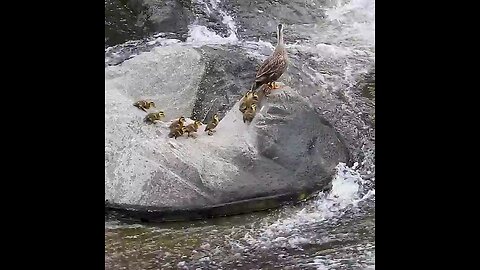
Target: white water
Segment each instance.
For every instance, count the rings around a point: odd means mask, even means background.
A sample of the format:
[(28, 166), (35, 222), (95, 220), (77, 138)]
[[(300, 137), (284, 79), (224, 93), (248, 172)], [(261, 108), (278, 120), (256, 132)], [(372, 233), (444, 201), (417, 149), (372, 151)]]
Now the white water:
[[(356, 206), (360, 202), (370, 198), (375, 195), (375, 191), (371, 190), (362, 195), (364, 181), (358, 172), (342, 163), (337, 166), (337, 173), (332, 183), (332, 189), (330, 193), (326, 194), (320, 193), (318, 197), (302, 209), (297, 209), (292, 213), (288, 213), (288, 217), (283, 216), (272, 223), (266, 224), (261, 229), (256, 231), (254, 234), (246, 233), (242, 240), (246, 242), (249, 246), (243, 245), (240, 241), (235, 244), (240, 248), (257, 247), (264, 249), (275, 247), (283, 247), (288, 246), (292, 248), (298, 247), (299, 244), (311, 242), (307, 235), (306, 236), (301, 228), (317, 225), (323, 222), (328, 222), (331, 218), (341, 216), (345, 209)], [(310, 236), (315, 238), (315, 235)]]
[(195, 23), (189, 26), (189, 35), (187, 39), (187, 43), (194, 46), (200, 46), (208, 44), (233, 44), (238, 42), (237, 31), (236, 25), (233, 17), (224, 10), (219, 7), (220, 0), (211, 0), (207, 2), (203, 0), (195, 0), (194, 2), (198, 3), (204, 6), (208, 14), (211, 14), (215, 11), (219, 13), (222, 18), (222, 22), (227, 28), (229, 34), (227, 37), (223, 37), (214, 32), (210, 30), (206, 27)]
[(210, 31), (207, 27), (200, 25), (190, 25), (189, 28), (189, 35), (187, 39), (187, 44), (194, 46), (210, 45), (217, 44), (233, 44), (239, 41), (234, 33), (232, 33), (227, 37), (222, 37), (215, 33), (216, 32)]
[(329, 9), (326, 13), (328, 17), (327, 18), (332, 22), (337, 22), (344, 26), (343, 31), (348, 32), (348, 36), (363, 40), (365, 42), (370, 45), (375, 46), (375, 0), (356, 0), (346, 1), (338, 0), (334, 8)]

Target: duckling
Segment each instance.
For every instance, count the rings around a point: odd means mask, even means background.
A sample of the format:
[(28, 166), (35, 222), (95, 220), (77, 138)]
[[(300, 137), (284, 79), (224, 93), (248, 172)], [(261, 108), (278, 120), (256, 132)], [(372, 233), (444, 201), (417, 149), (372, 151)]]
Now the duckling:
[(163, 111), (158, 111), (160, 112), (156, 112), (147, 114), (145, 118), (144, 117), (144, 122), (148, 124), (155, 124), (155, 121), (160, 120), (165, 117), (165, 115)]
[(172, 123), (169, 127), (169, 128), (171, 131), (175, 129), (183, 127), (184, 124), (186, 120), (185, 121), (185, 117), (181, 116), (178, 120), (173, 121)]
[(182, 127), (178, 126), (172, 130), (171, 131), (169, 134), (169, 138), (175, 137), (173, 138), (177, 139), (179, 137), (181, 137), (186, 131), (186, 127)]
[(169, 138), (175, 137), (175, 139), (178, 137), (183, 135), (185, 131), (185, 129), (184, 124), (186, 120), (185, 119), (182, 115), (178, 120), (173, 121), (171, 125), (169, 126), (170, 132), (168, 136), (169, 136)]
[(207, 134), (211, 136), (217, 130), (214, 130), (218, 124), (220, 120), (217, 114), (215, 114), (212, 119), (207, 125), (205, 129), (205, 132), (207, 132)]
[(247, 108), (243, 114), (243, 121), (244, 123), (248, 121), (250, 123), (253, 119), (255, 117), (256, 111), (256, 104), (252, 104), (249, 108)]
[(147, 112), (147, 109), (151, 109), (149, 108), (154, 107), (155, 109), (155, 103), (152, 101), (141, 100), (134, 103), (133, 106), (137, 107), (139, 109), (144, 110), (142, 111)]
[(243, 97), (240, 104), (239, 109), (243, 114), (247, 108), (251, 107), (252, 104), (256, 104), (258, 101), (258, 97), (257, 93), (252, 90), (250, 90), (246, 92)]
[(187, 137), (188, 137), (192, 136), (193, 138), (193, 133), (198, 131), (198, 128), (203, 124), (200, 121), (196, 120), (195, 122), (190, 124), (185, 127), (185, 133), (187, 133)]

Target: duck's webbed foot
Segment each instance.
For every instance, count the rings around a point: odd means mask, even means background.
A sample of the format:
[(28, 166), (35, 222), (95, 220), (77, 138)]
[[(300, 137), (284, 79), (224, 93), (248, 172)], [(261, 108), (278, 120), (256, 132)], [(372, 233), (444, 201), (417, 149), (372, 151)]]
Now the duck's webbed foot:
[(272, 82), (270, 85), (272, 90), (275, 90), (281, 88), (281, 86), (276, 84), (276, 82)]
[(264, 94), (265, 97), (268, 97), (273, 89), (270, 83), (266, 85), (265, 85), (262, 90)]

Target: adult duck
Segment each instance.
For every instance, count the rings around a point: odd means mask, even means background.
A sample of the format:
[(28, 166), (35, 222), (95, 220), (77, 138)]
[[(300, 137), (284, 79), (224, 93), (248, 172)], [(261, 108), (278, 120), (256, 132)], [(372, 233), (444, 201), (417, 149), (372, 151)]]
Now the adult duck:
[(283, 74), (286, 70), (288, 65), (288, 59), (287, 52), (285, 48), (283, 37), (283, 28), (284, 28), (282, 24), (278, 24), (277, 29), (277, 44), (273, 54), (268, 57), (262, 64), (256, 73), (255, 82), (252, 86), (253, 91), (257, 89), (264, 84), (268, 84), (271, 89), (277, 89), (279, 88), (275, 83)]

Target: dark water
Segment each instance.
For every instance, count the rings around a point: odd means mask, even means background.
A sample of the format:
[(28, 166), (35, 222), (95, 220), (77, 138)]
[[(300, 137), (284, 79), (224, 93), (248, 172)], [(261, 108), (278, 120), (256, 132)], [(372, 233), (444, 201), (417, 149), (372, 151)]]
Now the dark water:
[(105, 47), (123, 43), (129, 40), (135, 39), (139, 39), (154, 32), (152, 28), (148, 23), (143, 22), (139, 17), (139, 13), (135, 11), (127, 5), (127, 1), (105, 1)]
[(264, 57), (270, 44), (275, 42), (275, 36), (265, 30), (279, 19), (287, 23), (286, 40), (293, 64), (293, 70), (302, 74), (302, 94), (316, 106), (323, 109), (325, 115), (344, 137), (352, 152), (352, 157), (356, 163), (352, 169), (339, 164), (331, 193), (323, 194), (303, 204), (281, 208), (272, 211), (204, 221), (151, 226), (123, 224), (115, 220), (105, 220), (105, 269), (375, 269), (375, 33), (374, 0), (336, 1), (232, 1), (223, 0), (185, 1), (122, 1), (106, 0), (105, 5), (105, 65), (115, 65), (144, 51), (178, 42), (196, 45), (203, 43), (233, 43), (248, 49), (254, 55)]

